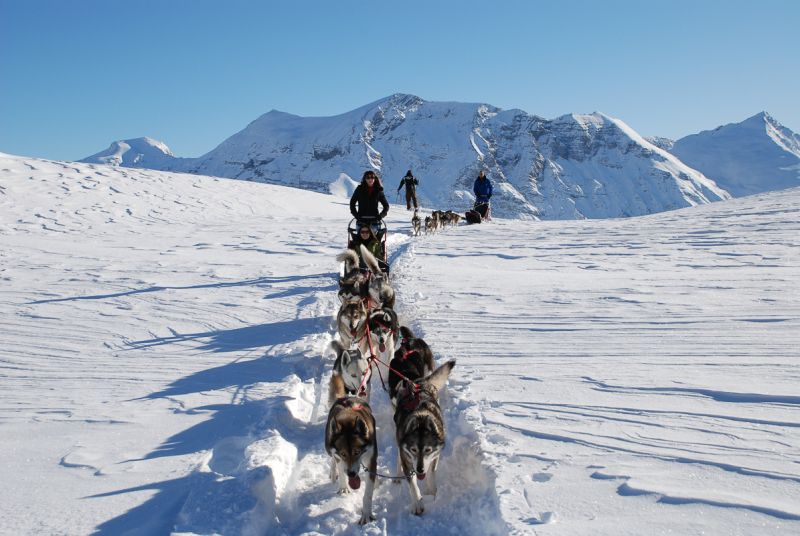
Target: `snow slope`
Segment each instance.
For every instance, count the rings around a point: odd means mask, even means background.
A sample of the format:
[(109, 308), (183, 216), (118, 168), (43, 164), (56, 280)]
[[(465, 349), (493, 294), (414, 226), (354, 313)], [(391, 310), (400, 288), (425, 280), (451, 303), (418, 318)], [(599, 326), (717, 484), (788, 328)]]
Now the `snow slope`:
[[(449, 440), (442, 462), (439, 494), (420, 518), (409, 515), (407, 489), (382, 481), (375, 495), (376, 523), (357, 528), (360, 496), (338, 496), (328, 479), (323, 443), (326, 390), (332, 359), (326, 352), (337, 307), (334, 256), (343, 243), (348, 209), (341, 198), (275, 186), (145, 170), (56, 162), (0, 155), (0, 376), (0, 448), (5, 486), (0, 487), (1, 533), (115, 534), (417, 534), (421, 532), (475, 534), (791, 534), (800, 529), (800, 437), (796, 394), (800, 279), (798, 247), (798, 189), (626, 220), (535, 222), (503, 220), (409, 240), (406, 211), (390, 211), (392, 263), (401, 320), (426, 337), (439, 360), (459, 360), (444, 398)], [(390, 405), (376, 382), (373, 400), (379, 428), (380, 472), (391, 472), (395, 461)]]
[(151, 164), (156, 168), (285, 185), (327, 193), (342, 174), (358, 181), (366, 168), (380, 171), (389, 192), (397, 188), (407, 169), (411, 168), (421, 181), (417, 193), (424, 207), (465, 211), (473, 202), (472, 186), (479, 170), (485, 169), (495, 184), (494, 211), (496, 215), (529, 219), (573, 219), (635, 216), (725, 199), (729, 195), (701, 174), (641, 137), (622, 121), (598, 113), (586, 115), (571, 114), (549, 121), (519, 110), (503, 110), (486, 104), (426, 101), (414, 95), (396, 94), (346, 113), (330, 117), (302, 117), (274, 110), (261, 116), (202, 157), (191, 159), (171, 159)]
[(670, 151), (688, 165), (700, 171), (736, 197), (800, 186), (800, 136), (779, 123), (766, 112), (762, 112), (740, 123), (724, 125), (710, 131), (705, 131), (679, 139), (674, 144)]

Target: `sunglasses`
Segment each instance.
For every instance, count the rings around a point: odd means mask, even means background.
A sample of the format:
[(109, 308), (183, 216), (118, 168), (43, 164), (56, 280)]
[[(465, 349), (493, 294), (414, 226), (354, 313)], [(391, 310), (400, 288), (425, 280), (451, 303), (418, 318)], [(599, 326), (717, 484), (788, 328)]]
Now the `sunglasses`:
[(366, 180), (369, 181), (375, 180), (375, 177), (367, 177)]

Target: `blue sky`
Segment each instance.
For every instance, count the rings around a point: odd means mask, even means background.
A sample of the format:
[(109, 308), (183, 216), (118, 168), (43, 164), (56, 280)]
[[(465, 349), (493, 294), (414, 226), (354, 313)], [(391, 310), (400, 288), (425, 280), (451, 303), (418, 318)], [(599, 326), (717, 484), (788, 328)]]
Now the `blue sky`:
[(518, 108), (550, 119), (567, 113), (600, 111), (621, 119), (644, 135), (681, 136), (740, 120), (764, 110), (795, 132), (800, 131), (800, 40), (800, 0), (548, 1), (361, 1), (127, 0), (0, 0), (0, 152), (67, 160), (82, 158), (106, 148), (111, 141), (147, 135), (166, 142), (177, 156), (200, 156), (271, 108), (301, 115), (336, 115), (400, 91), (436, 101), (484, 102), (503, 108)]

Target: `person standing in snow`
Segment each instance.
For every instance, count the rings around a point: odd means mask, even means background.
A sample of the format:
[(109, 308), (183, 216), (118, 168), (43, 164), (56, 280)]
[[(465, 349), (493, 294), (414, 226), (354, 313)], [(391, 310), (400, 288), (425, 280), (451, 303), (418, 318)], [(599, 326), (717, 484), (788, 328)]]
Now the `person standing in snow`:
[[(350, 200), (350, 209), (351, 213), (356, 220), (360, 222), (369, 222), (374, 226), (377, 221), (383, 219), (389, 211), (389, 204), (385, 196), (383, 187), (380, 180), (374, 171), (368, 170), (363, 175), (361, 183), (357, 186)], [(378, 205), (382, 205), (382, 209), (379, 213)]]
[(473, 191), (476, 197), (474, 209), (480, 213), (482, 218), (486, 218), (489, 210), (489, 203), (493, 190), (492, 184), (486, 175), (485, 171), (481, 170), (473, 185)]
[(406, 198), (407, 210), (411, 210), (411, 204), (413, 200), (414, 209), (417, 210), (418, 206), (416, 191), (416, 187), (418, 184), (418, 179), (414, 177), (410, 168), (402, 179), (397, 191), (399, 193), (401, 189), (405, 186), (406, 190), (405, 194)]

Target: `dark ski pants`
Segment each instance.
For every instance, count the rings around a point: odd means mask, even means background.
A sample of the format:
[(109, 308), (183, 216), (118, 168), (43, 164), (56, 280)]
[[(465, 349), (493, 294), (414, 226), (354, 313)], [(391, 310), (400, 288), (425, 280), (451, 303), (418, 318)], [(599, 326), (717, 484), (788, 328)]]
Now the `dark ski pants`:
[(418, 205), (415, 188), (411, 187), (412, 188), (406, 187), (406, 198), (407, 210), (411, 210), (411, 204), (413, 200), (414, 209), (418, 209)]

